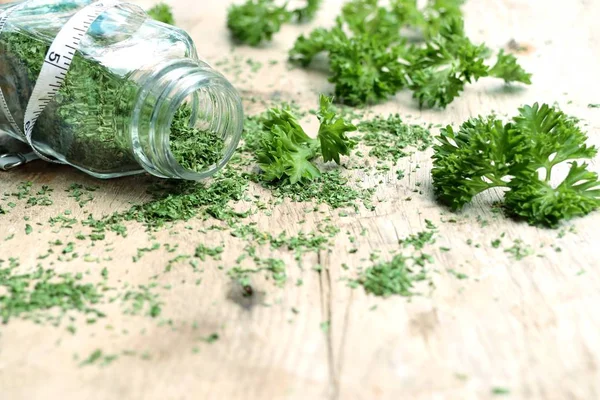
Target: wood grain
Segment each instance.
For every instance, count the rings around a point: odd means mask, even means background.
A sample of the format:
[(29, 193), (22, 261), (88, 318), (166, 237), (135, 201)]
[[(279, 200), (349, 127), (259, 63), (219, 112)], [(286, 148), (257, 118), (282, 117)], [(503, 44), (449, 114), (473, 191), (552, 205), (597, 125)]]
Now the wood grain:
[[(242, 299), (223, 270), (233, 266), (245, 243), (226, 232), (197, 233), (215, 221), (192, 220), (158, 232), (152, 239), (142, 226), (129, 222), (127, 239), (111, 235), (102, 244), (81, 243), (78, 252), (103, 255), (110, 247), (113, 260), (95, 264), (56, 261), (51, 267), (61, 272), (109, 269), (109, 284), (147, 284), (152, 276), (160, 273), (159, 284), (173, 286), (160, 292), (165, 304), (159, 321), (123, 315), (117, 308), (94, 326), (78, 320), (74, 336), (63, 328), (16, 320), (0, 327), (0, 399), (362, 399), (492, 399), (494, 387), (508, 388), (510, 399), (587, 400), (600, 398), (600, 260), (597, 247), (600, 213), (567, 224), (576, 231), (559, 238), (558, 231), (533, 228), (491, 212), (491, 204), (501, 198), (502, 192), (486, 193), (456, 216), (435, 204), (430, 184), (431, 151), (412, 155), (398, 163), (408, 176), (399, 182), (394, 170), (375, 177), (350, 171), (367, 186), (376, 187), (379, 203), (374, 213), (366, 210), (343, 217), (323, 206), (323, 213), (305, 213), (307, 205), (286, 202), (274, 208), (271, 216), (260, 213), (252, 217), (261, 229), (272, 233), (310, 231), (328, 216), (341, 230), (331, 251), (307, 255), (300, 266), (287, 251), (269, 253), (286, 260), (289, 282), (280, 290), (272, 282), (258, 277), (253, 285), (261, 297), (252, 303)], [(493, 112), (512, 115), (522, 103), (556, 102), (566, 111), (583, 119), (593, 144), (600, 144), (600, 110), (586, 107), (590, 103), (600, 103), (600, 81), (597, 76), (600, 63), (600, 5), (597, 1), (471, 0), (465, 5), (467, 29), (471, 37), (497, 49), (513, 38), (530, 49), (519, 60), (535, 75), (532, 87), (511, 89), (491, 80), (472, 85), (445, 111), (419, 110), (406, 92), (372, 109), (377, 113), (397, 112), (414, 122), (458, 124), (470, 116)], [(196, 40), (200, 54), (211, 64), (234, 56), (245, 62), (242, 74), (224, 70), (245, 97), (248, 113), (262, 108), (250, 98), (294, 100), (306, 110), (316, 106), (317, 94), (332, 89), (323, 73), (288, 68), (285, 56), (298, 34), (319, 25), (330, 25), (342, 1), (327, 1), (314, 24), (303, 26), (285, 26), (273, 42), (259, 49), (232, 46), (224, 24), (228, 2), (171, 1), (177, 22)], [(106, 214), (144, 200), (147, 177), (98, 181), (71, 168), (38, 163), (0, 175), (0, 193), (14, 191), (19, 182), (31, 180), (36, 188), (45, 183), (54, 188), (54, 206), (26, 208), (21, 204), (1, 217), (0, 258), (19, 257), (22, 271), (33, 270), (52, 240), (73, 241), (78, 229), (55, 231), (47, 225), (48, 218), (70, 208), (76, 218)], [(398, 239), (424, 229), (427, 218), (439, 227), (438, 241), (431, 251), (435, 259), (435, 289), (419, 297), (379, 299), (347, 286), (343, 279), (355, 276), (357, 268), (367, 266), (370, 252), (395, 250)], [(190, 254), (198, 243), (226, 246), (223, 261), (206, 261), (203, 274), (197, 275), (186, 263), (177, 264), (169, 274), (160, 274), (173, 255), (161, 250), (145, 255), (138, 263), (132, 261), (137, 249), (155, 242), (178, 244), (181, 252)], [(130, 350), (150, 353), (151, 360), (123, 356), (107, 367), (79, 367), (73, 356), (86, 357), (97, 348), (109, 354)], [(92, 203), (81, 209), (64, 191), (73, 182), (100, 186)], [(535, 254), (517, 262), (503, 251), (518, 239), (533, 247)], [(249, 57), (266, 66), (253, 75), (245, 63)], [(197, 339), (217, 331), (221, 338), (211, 345)], [(25, 236), (23, 217), (28, 216), (35, 232)], [(267, 201), (269, 194), (254, 186), (249, 191)], [(458, 280), (448, 269), (464, 272), (469, 279)], [(505, 233), (500, 250), (490, 244)], [(320, 273), (311, 269), (316, 263), (324, 266)], [(319, 329), (328, 320), (329, 331)], [(350, 244), (348, 232), (358, 241)], [(14, 240), (1, 240), (14, 233)]]

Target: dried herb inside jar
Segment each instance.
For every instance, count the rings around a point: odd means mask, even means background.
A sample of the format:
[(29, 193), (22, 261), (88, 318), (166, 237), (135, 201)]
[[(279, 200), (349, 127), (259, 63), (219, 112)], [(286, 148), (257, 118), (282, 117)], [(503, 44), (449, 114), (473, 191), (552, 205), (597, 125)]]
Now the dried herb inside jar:
[(216, 133), (210, 130), (202, 130), (190, 125), (190, 120), (192, 113), (192, 108), (187, 104), (183, 104), (177, 111), (171, 124), (170, 143), (171, 152), (179, 165), (186, 169), (200, 173), (223, 159), (224, 143), (223, 139)]
[[(135, 83), (114, 73), (96, 61), (85, 58), (80, 53), (76, 53), (61, 88), (38, 119), (32, 135), (42, 151), (63, 154), (69, 163), (99, 173), (141, 169), (133, 154), (128, 132), (122, 128), (127, 125), (131, 114), (131, 106), (136, 90)], [(48, 44), (33, 38), (21, 32), (4, 32), (0, 37), (0, 87), (16, 89), (18, 105), (10, 105), (15, 121), (23, 121), (28, 101), (43, 64), (44, 55), (48, 52)], [(172, 152), (178, 163), (184, 168), (198, 172), (202, 171), (221, 160), (225, 142), (215, 133), (190, 127), (191, 107), (186, 104), (179, 109), (174, 118), (170, 140)]]
[[(137, 165), (125, 136), (120, 134), (117, 125), (130, 116), (124, 112), (124, 103), (126, 99), (122, 94), (131, 83), (113, 73), (98, 63), (76, 54), (61, 88), (40, 116), (32, 135), (35, 141), (41, 144), (41, 150), (54, 149), (57, 153), (62, 153), (69, 162), (97, 172), (116, 170)], [(2, 87), (10, 79), (15, 87), (18, 95), (18, 107), (11, 106), (16, 121), (23, 121), (25, 109), (38, 76), (41, 70), (48, 45), (23, 33), (15, 32), (4, 32), (0, 37), (0, 70), (3, 78)]]

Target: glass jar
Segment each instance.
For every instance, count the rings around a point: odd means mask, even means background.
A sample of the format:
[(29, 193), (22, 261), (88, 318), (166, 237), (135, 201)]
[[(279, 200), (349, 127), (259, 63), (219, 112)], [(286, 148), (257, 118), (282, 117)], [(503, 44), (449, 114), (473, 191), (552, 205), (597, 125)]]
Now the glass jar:
[[(61, 87), (39, 117), (32, 133), (32, 142), (38, 151), (99, 178), (109, 178), (145, 172), (161, 177), (199, 180), (213, 174), (226, 164), (238, 144), (243, 126), (243, 114), (240, 96), (227, 80), (199, 58), (192, 40), (183, 30), (152, 20), (136, 6), (122, 2), (102, 13), (85, 33)], [(10, 13), (0, 37), (0, 85), (12, 118), (22, 128), (26, 108), (50, 45), (65, 23), (77, 12), (94, 1), (90, 0), (29, 0), (22, 4), (0, 5), (0, 13), (16, 6)], [(0, 110), (0, 130), (20, 140), (25, 140), (21, 129), (15, 129), (8, 115)]]

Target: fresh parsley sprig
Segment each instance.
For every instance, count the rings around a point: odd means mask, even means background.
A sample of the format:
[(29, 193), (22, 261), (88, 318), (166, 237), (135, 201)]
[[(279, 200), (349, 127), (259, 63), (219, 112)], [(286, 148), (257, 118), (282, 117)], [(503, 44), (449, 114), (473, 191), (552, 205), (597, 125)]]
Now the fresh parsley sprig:
[(153, 19), (171, 25), (175, 25), (174, 17), (172, 11), (171, 7), (167, 4), (161, 2), (156, 5), (147, 11), (148, 16)]
[(338, 117), (332, 107), (332, 99), (326, 96), (321, 95), (319, 108), (317, 116), (321, 124), (316, 140), (308, 136), (290, 110), (286, 108), (271, 108), (262, 121), (264, 132), (256, 144), (255, 155), (259, 166), (263, 173), (263, 179), (267, 181), (288, 181), (293, 184), (304, 180), (309, 181), (321, 176), (321, 172), (313, 161), (320, 154), (325, 162), (334, 161), (340, 165), (340, 155), (349, 155), (356, 143), (345, 134), (356, 130), (355, 126)]
[(293, 20), (300, 22), (304, 22), (312, 20), (315, 16), (321, 4), (321, 0), (306, 0), (306, 5), (297, 9), (289, 10), (287, 3), (279, 5), (273, 0), (247, 0), (244, 4), (238, 5), (233, 5), (229, 8), (227, 18), (227, 26), (231, 32), (233, 38), (242, 43), (252, 46), (258, 46), (261, 44), (272, 40), (274, 34), (280, 31), (282, 25)]
[[(306, 36), (301, 34), (289, 54), (290, 61), (303, 67), (308, 67), (317, 54), (325, 52), (329, 58), (329, 81), (335, 85), (335, 97), (350, 106), (382, 102), (404, 88), (409, 88), (421, 106), (446, 108), (464, 89), (465, 85), (488, 76), (503, 79), (506, 83), (517, 82), (531, 84), (531, 77), (517, 62), (515, 56), (499, 51), (496, 63), (490, 66), (486, 63), (491, 51), (484, 45), (477, 45), (471, 42), (465, 33), (460, 5), (463, 1), (453, 0), (430, 0), (424, 9), (417, 8), (415, 0), (395, 0), (387, 7), (378, 6), (378, 0), (355, 0), (345, 4), (334, 28), (328, 29), (318, 28)], [(421, 31), (426, 41), (421, 44), (410, 44), (402, 35), (403, 28), (413, 28)]]
[[(434, 148), (434, 166), (432, 171), (434, 191), (440, 201), (455, 210), (460, 209), (478, 194), (494, 187), (508, 188), (505, 197), (505, 206), (509, 214), (523, 218), (531, 224), (555, 227), (563, 220), (588, 214), (600, 206), (600, 184), (597, 173), (587, 170), (587, 164), (576, 162), (583, 159), (591, 159), (598, 153), (595, 147), (586, 145), (587, 136), (579, 127), (576, 119), (551, 106), (535, 104), (531, 106), (524, 106), (513, 120), (506, 124), (494, 117), (468, 119), (456, 132), (450, 125), (441, 131), (439, 142)], [(569, 172), (562, 182), (555, 187), (551, 181), (555, 167), (565, 163), (569, 163)]]

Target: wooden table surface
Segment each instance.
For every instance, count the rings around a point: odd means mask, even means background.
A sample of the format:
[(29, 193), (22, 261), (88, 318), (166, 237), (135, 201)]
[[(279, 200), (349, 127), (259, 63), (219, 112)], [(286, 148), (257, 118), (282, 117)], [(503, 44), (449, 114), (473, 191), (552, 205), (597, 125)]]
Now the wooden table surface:
[[(79, 244), (78, 252), (113, 257), (98, 264), (58, 261), (56, 255), (40, 261), (51, 240), (73, 241), (79, 231), (90, 232), (83, 226), (57, 231), (47, 220), (70, 208), (77, 219), (85, 219), (88, 212), (100, 216), (148, 199), (144, 177), (99, 181), (70, 168), (38, 162), (0, 175), (0, 193), (14, 191), (20, 182), (31, 180), (35, 189), (47, 184), (54, 189), (52, 206), (27, 208), (23, 202), (0, 217), (1, 237), (14, 235), (13, 240), (0, 240), (0, 259), (19, 258), (21, 271), (31, 271), (39, 263), (60, 272), (92, 271), (91, 280), (106, 266), (113, 286), (148, 284), (157, 273), (159, 286), (172, 286), (159, 292), (164, 304), (160, 318), (125, 316), (117, 306), (105, 305), (106, 317), (91, 325), (77, 316), (74, 335), (67, 330), (68, 321), (57, 327), (13, 318), (0, 328), (0, 398), (4, 400), (30, 399), (411, 399), (521, 399), (592, 400), (600, 397), (600, 259), (598, 255), (600, 212), (564, 225), (562, 230), (537, 229), (493, 213), (491, 204), (502, 197), (501, 191), (482, 196), (456, 216), (434, 203), (430, 178), (431, 150), (402, 159), (397, 166), (408, 174), (398, 182), (395, 169), (371, 177), (362, 172), (344, 172), (377, 189), (376, 197), (383, 200), (374, 211), (362, 210), (345, 217), (323, 206), (322, 213), (305, 214), (306, 204), (287, 202), (252, 217), (262, 229), (273, 233), (311, 231), (327, 216), (341, 229), (331, 250), (304, 256), (301, 269), (289, 251), (271, 250), (270, 256), (285, 259), (289, 279), (282, 289), (259, 276), (252, 279), (256, 293), (265, 292), (257, 302), (240, 302), (232, 294), (232, 283), (226, 272), (242, 252), (244, 242), (231, 237), (228, 231), (196, 232), (215, 221), (192, 220), (158, 232), (151, 239), (141, 224), (129, 223), (126, 239), (111, 233), (104, 242)], [(373, 110), (380, 114), (398, 112), (416, 123), (460, 123), (468, 117), (492, 112), (514, 115), (518, 106), (535, 101), (553, 103), (582, 119), (594, 144), (600, 144), (600, 109), (587, 108), (589, 103), (600, 103), (600, 2), (591, 0), (469, 0), (465, 7), (467, 30), (474, 41), (484, 41), (495, 50), (505, 46), (512, 38), (529, 49), (518, 57), (533, 74), (533, 86), (509, 89), (492, 79), (472, 85), (446, 110), (419, 110), (406, 91)], [(249, 98), (294, 100), (304, 109), (315, 108), (318, 93), (332, 90), (322, 73), (288, 68), (285, 55), (298, 34), (318, 25), (330, 25), (342, 1), (326, 1), (316, 21), (308, 26), (286, 25), (272, 43), (259, 49), (232, 47), (225, 25), (227, 2), (172, 0), (177, 23), (194, 37), (200, 54), (212, 64), (225, 58), (242, 60), (242, 74), (227, 73), (245, 98), (249, 114), (262, 109)], [(371, 264), (366, 259), (373, 250), (394, 250), (400, 237), (423, 230), (427, 218), (439, 227), (438, 239), (431, 252), (435, 259), (435, 289), (421, 296), (378, 298), (348, 287), (344, 279), (355, 277), (357, 269)], [(131, 260), (138, 250), (155, 242), (177, 244), (181, 252), (192, 253), (197, 244), (226, 245), (222, 261), (207, 260), (200, 276), (184, 263), (167, 274), (161, 274), (172, 255), (163, 248), (145, 255), (138, 263)], [(132, 351), (145, 357), (120, 357), (108, 365), (79, 367), (79, 362), (97, 349), (109, 355)], [(98, 186), (94, 200), (81, 209), (65, 190), (73, 183)], [(518, 261), (504, 250), (520, 239), (536, 253)], [(267, 201), (270, 194), (252, 185), (248, 191)], [(252, 74), (246, 58), (262, 62), (264, 67)], [(212, 344), (197, 339), (214, 333), (220, 338)], [(505, 236), (499, 250), (489, 244), (504, 232)], [(34, 231), (27, 236), (24, 229), (26, 215)], [(449, 269), (468, 275), (460, 280)], [(346, 232), (357, 238), (353, 245)]]

